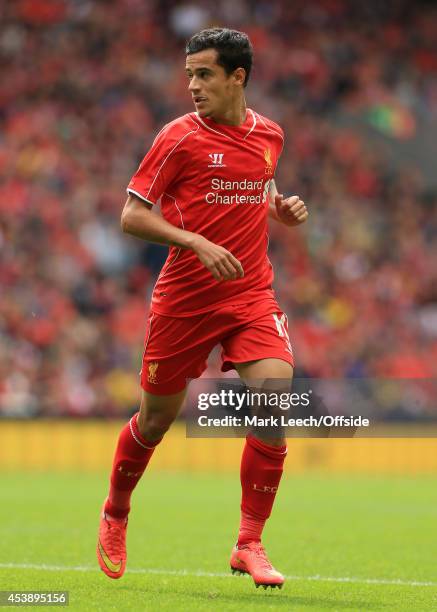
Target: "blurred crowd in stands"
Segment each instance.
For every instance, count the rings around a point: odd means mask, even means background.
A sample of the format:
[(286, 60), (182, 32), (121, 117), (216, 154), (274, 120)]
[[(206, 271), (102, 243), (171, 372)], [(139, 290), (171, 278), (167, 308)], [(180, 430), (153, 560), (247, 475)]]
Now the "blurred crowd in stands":
[[(330, 119), (333, 113), (367, 110), (379, 104), (398, 110), (388, 137), (406, 140), (421, 114), (437, 120), (437, 12), (433, 3), (387, 0), (362, 4), (345, 0), (224, 0), (218, 3), (160, 0), (17, 0), (0, 4), (0, 412), (5, 415), (118, 415), (138, 407), (140, 367), (149, 296), (167, 250), (121, 234), (119, 223), (127, 183), (163, 123), (192, 110), (184, 68), (184, 42), (194, 31), (214, 25), (243, 29), (251, 36), (255, 50), (255, 67), (247, 91), (248, 105), (282, 124), (287, 138), (276, 179), (280, 191), (288, 195), (298, 193), (307, 204), (311, 215), (305, 227), (288, 229), (271, 222), (270, 256), (276, 273), (275, 286), (280, 304), (288, 314), (298, 374), (327, 377), (437, 377), (437, 315), (436, 196), (414, 163), (395, 171), (379, 148), (355, 130), (337, 127)], [(207, 375), (218, 376), (219, 360), (213, 353)]]

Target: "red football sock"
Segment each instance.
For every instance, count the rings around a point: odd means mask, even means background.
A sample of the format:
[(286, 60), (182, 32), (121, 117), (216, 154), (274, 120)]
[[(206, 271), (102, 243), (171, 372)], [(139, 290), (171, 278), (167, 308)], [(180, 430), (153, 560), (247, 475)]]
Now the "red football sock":
[(109, 515), (115, 518), (125, 518), (128, 514), (130, 510), (130, 499), (133, 491), (144, 471), (156, 447), (161, 440), (149, 443), (143, 438), (139, 432), (137, 424), (138, 412), (131, 419), (122, 430), (120, 434), (114, 458), (110, 482), (110, 489), (108, 498), (105, 504), (104, 511)]
[(269, 445), (252, 436), (248, 435), (242, 457), (240, 474), (242, 490), (241, 519), (238, 540), (238, 546), (253, 541), (259, 542), (266, 521), (270, 515), (283, 471), (283, 465), (287, 451), (287, 446), (276, 447)]

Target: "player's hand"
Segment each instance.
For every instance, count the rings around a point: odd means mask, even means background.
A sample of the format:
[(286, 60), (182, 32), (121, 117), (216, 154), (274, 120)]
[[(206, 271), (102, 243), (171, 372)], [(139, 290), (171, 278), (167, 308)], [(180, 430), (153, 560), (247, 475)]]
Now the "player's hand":
[(296, 226), (306, 221), (309, 214), (304, 202), (297, 195), (284, 199), (282, 194), (275, 194), (275, 205), (278, 218), (281, 222), (288, 226)]
[(233, 280), (244, 277), (244, 272), (241, 264), (229, 251), (222, 247), (213, 243), (200, 235), (196, 235), (192, 248), (195, 253), (203, 265), (209, 270), (216, 280)]

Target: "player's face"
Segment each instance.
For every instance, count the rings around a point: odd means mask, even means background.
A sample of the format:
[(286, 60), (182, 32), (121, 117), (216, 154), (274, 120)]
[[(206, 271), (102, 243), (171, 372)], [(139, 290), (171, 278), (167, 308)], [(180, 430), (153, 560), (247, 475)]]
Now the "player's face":
[(203, 117), (220, 118), (225, 116), (230, 107), (238, 102), (244, 78), (244, 69), (238, 69), (228, 76), (223, 67), (216, 63), (217, 53), (216, 49), (207, 49), (200, 52), (186, 56), (186, 71), (189, 81), (188, 89), (192, 97), (199, 116)]

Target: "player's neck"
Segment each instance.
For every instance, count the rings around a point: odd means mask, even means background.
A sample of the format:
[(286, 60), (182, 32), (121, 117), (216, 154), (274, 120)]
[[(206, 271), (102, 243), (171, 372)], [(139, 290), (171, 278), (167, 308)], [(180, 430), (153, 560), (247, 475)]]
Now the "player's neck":
[(243, 98), (238, 105), (232, 106), (228, 108), (225, 112), (219, 115), (212, 115), (208, 118), (219, 124), (235, 126), (243, 125), (246, 120), (247, 109), (245, 99)]

